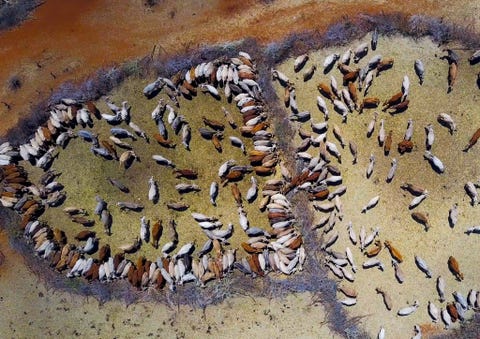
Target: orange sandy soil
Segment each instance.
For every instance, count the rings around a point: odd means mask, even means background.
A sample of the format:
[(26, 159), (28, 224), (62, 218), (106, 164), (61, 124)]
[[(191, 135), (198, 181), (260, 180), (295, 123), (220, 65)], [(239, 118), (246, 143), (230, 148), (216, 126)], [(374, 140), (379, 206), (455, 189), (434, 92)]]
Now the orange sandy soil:
[[(476, 15), (480, 6), (476, 0), (463, 1), (451, 0), (448, 6), (438, 6), (437, 2), (430, 0), (407, 2), (398, 0), (390, 1), (289, 1), (285, 0), (269, 1), (246, 0), (241, 2), (228, 0), (206, 1), (199, 2), (192, 0), (180, 1), (164, 0), (151, 9), (146, 8), (140, 0), (119, 1), (114, 4), (107, 0), (48, 0), (33, 13), (32, 18), (16, 28), (9, 31), (0, 32), (0, 103), (0, 136), (15, 124), (20, 116), (28, 112), (31, 105), (48, 96), (51, 91), (64, 81), (79, 81), (101, 67), (148, 55), (155, 44), (161, 53), (173, 54), (207, 44), (237, 40), (248, 36), (255, 37), (264, 43), (274, 40), (279, 40), (294, 31), (315, 30), (322, 31), (331, 24), (339, 21), (346, 16), (354, 17), (360, 13), (375, 14), (379, 13), (402, 12), (409, 14), (426, 14), (445, 18), (451, 21), (471, 26), (478, 31), (479, 19)], [(8, 79), (15, 74), (20, 75), (23, 84), (20, 90), (13, 92), (8, 89)]]

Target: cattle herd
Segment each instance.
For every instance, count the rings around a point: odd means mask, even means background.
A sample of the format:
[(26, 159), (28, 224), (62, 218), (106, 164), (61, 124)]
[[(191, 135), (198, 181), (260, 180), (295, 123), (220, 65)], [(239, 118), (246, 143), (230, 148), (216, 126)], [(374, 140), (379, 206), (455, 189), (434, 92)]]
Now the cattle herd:
[[(300, 226), (317, 233), (326, 266), (334, 278), (339, 280), (340, 303), (346, 306), (356, 305), (358, 293), (354, 287), (357, 271), (356, 261), (362, 254), (367, 257), (360, 266), (365, 271), (375, 268), (383, 272), (387, 267), (378, 256), (384, 247), (389, 253), (395, 279), (401, 285), (406, 278), (401, 266), (408, 257), (401, 252), (395, 239), (380, 241), (380, 226), (368, 233), (363, 225), (358, 236), (341, 200), (347, 191), (341, 171), (345, 168), (359, 165), (359, 160), (366, 155), (354, 139), (348, 140), (342, 130), (354, 123), (357, 116), (374, 111), (366, 129), (366, 138), (372, 138), (379, 117), (387, 112), (396, 117), (410, 110), (410, 77), (405, 74), (398, 90), (383, 101), (371, 94), (372, 84), (394, 72), (394, 58), (375, 55), (360, 67), (371, 50), (377, 50), (378, 36), (375, 30), (370, 43), (362, 43), (356, 48), (326, 56), (322, 66), (323, 78), (339, 70), (341, 81), (330, 75), (330, 81), (315, 82), (319, 95), (313, 98), (318, 111), (300, 110), (296, 92), (306, 83), (316, 81), (320, 67), (306, 53), (295, 58), (289, 70), (271, 69), (271, 75), (279, 95), (283, 100), (291, 126), (298, 133), (293, 141), (298, 173), (292, 173), (278, 152), (275, 133), (270, 124), (274, 120), (263, 97), (254, 60), (245, 51), (232, 58), (224, 57), (196, 65), (169, 78), (161, 77), (143, 87), (143, 96), (155, 103), (148, 115), (157, 132), (151, 134), (132, 121), (137, 117), (126, 100), (119, 107), (107, 96), (104, 102), (111, 112), (101, 112), (98, 103), (65, 99), (50, 108), (48, 121), (37, 129), (29, 141), (16, 147), (6, 142), (0, 146), (1, 204), (21, 215), (20, 228), (36, 254), (45, 259), (52, 268), (71, 278), (78, 277), (105, 282), (126, 278), (137, 289), (161, 289), (166, 286), (173, 291), (180, 285), (191, 282), (203, 287), (209, 280), (220, 279), (236, 270), (253, 277), (274, 273), (289, 275), (302, 270), (309, 253), (305, 253)], [(53, 169), (55, 160), (74, 138), (81, 139), (91, 152), (93, 161), (116, 162), (123, 171), (127, 171), (141, 161), (169, 170), (175, 179), (183, 180), (174, 187), (179, 196), (194, 193), (217, 209), (219, 190), (229, 190), (235, 203), (238, 222), (224, 225), (220, 217), (199, 211), (182, 200), (163, 201), (159, 188), (164, 183), (150, 172), (144, 196), (138, 201), (115, 201), (99, 193), (90, 197), (91, 205), (77, 206), (59, 181), (60, 173)], [(472, 286), (465, 296), (456, 290), (448, 300), (445, 279), (439, 274), (435, 280), (441, 306), (437, 307), (434, 301), (421, 305), (417, 300), (398, 309), (397, 316), (407, 316), (424, 306), (433, 322), (442, 321), (447, 329), (454, 322), (469, 317), (468, 310), (477, 310), (480, 305), (480, 293)], [(207, 188), (196, 182), (200, 174), (193, 168), (179, 168), (177, 162), (180, 152), (169, 158), (162, 150), (181, 148), (188, 152), (195, 148), (191, 138), (196, 135), (211, 143), (220, 158), (226, 146), (240, 149), (240, 159), (223, 159), (221, 165), (215, 169), (216, 177)], [(425, 126), (425, 145), (414, 145), (414, 119), (409, 118), (403, 139), (397, 143), (400, 159), (391, 158), (385, 180), (388, 185), (394, 182), (403, 155), (417, 153), (423, 148), (422, 156), (432, 169), (432, 175), (444, 175), (446, 165), (433, 153), (435, 121)], [(172, 212), (191, 215), (191, 222), (204, 234), (204, 240), (185, 242), (174, 218), (150, 220), (143, 212), (147, 204), (163, 204)], [(219, 102), (235, 103), (238, 113), (223, 107), (217, 114), (222, 119), (202, 116), (202, 127), (193, 123), (189, 112), (179, 110), (183, 100), (196, 101), (199, 91)], [(139, 213), (137, 236), (127, 243), (112, 248), (107, 241), (116, 227), (111, 212), (113, 208)], [(412, 199), (408, 207), (412, 219), (428, 231), (431, 226), (429, 214), (416, 209), (430, 194), (422, 184), (404, 182), (398, 191), (410, 194)], [(41, 219), (46, 209), (60, 207), (71, 221), (84, 228), (70, 239), (64, 230)], [(312, 225), (299, 225), (290, 200), (299, 191), (308, 196), (316, 219)], [(447, 93), (454, 91), (460, 57), (451, 49), (447, 49), (441, 59), (448, 61)], [(386, 117), (378, 121), (378, 143), (386, 157), (394, 152), (392, 130), (386, 131)], [(255, 203), (267, 215), (270, 229), (252, 226), (244, 205)], [(381, 193), (367, 197), (357, 196), (364, 203), (358, 214), (367, 214), (381, 202)], [(439, 113), (436, 120), (452, 134), (458, 129), (452, 114)], [(463, 267), (453, 255), (446, 264), (458, 282), (463, 280)], [(429, 279), (435, 272), (419, 254), (411, 256), (420, 271)], [(411, 66), (421, 86), (429, 70), (419, 58)], [(381, 160), (369, 151), (364, 177), (369, 180)], [(158, 257), (150, 259), (140, 254), (135, 261), (132, 256), (149, 243), (158, 251)], [(149, 159), (139, 159), (139, 149), (151, 142), (160, 147)], [(387, 309), (391, 311), (394, 298), (386, 288), (375, 287)], [(473, 205), (478, 204), (477, 185), (469, 180), (464, 188)], [(130, 192), (128, 183), (109, 176), (107, 180), (116, 189), (126, 194)], [(453, 229), (460, 215), (456, 202), (448, 212), (448, 222)], [(96, 124), (108, 124), (110, 134), (106, 139), (91, 129)], [(30, 165), (44, 170), (37, 183), (33, 181), (26, 170)], [(237, 249), (229, 241), (234, 232), (241, 232), (245, 239)], [(469, 152), (480, 136), (480, 128), (467, 143), (463, 152)], [(352, 245), (338, 251), (338, 240), (346, 236)], [(480, 233), (480, 226), (472, 226), (465, 230), (466, 235)], [(90, 227), (101, 224), (105, 235), (101, 237)], [(249, 181), (248, 190), (242, 194), (238, 182)], [(475, 52), (470, 59), (471, 65), (480, 61), (480, 52)], [(301, 75), (301, 83), (295, 83), (288, 74)], [(181, 146), (174, 142), (171, 133), (181, 139)], [(225, 135), (236, 128), (241, 135)], [(421, 336), (420, 327), (415, 326), (416, 338)], [(386, 336), (382, 326), (378, 337)], [(152, 101), (161, 92), (165, 97)], [(167, 238), (160, 247), (160, 237)], [(351, 155), (342, 154), (345, 147)], [(243, 124), (237, 127), (238, 116)]]
[[(310, 198), (316, 217), (311, 227), (322, 240), (321, 248), (325, 253), (325, 264), (333, 277), (342, 281), (338, 289), (339, 302), (348, 307), (357, 306), (357, 296), (369, 288), (382, 297), (375, 301), (380, 308), (384, 304), (388, 312), (397, 306), (396, 316), (407, 317), (423, 307), (434, 323), (443, 322), (446, 329), (458, 320), (464, 320), (470, 310), (477, 311), (480, 304), (480, 294), (473, 285), (467, 290), (463, 284), (448, 286), (442, 276), (418, 252), (407, 256), (401, 248), (406, 246), (405, 239), (396, 239), (388, 226), (373, 226), (369, 233), (364, 225), (367, 221), (382, 225), (386, 220), (363, 219), (362, 214), (368, 214), (379, 205), (383, 196), (400, 201), (405, 197), (410, 200), (407, 209), (412, 221), (420, 226), (410, 237), (421, 238), (422, 232), (439, 232), (432, 225), (432, 215), (439, 215), (422, 209), (422, 202), (430, 196), (428, 185), (439, 185), (409, 170), (416, 163), (413, 157), (419, 155), (431, 168), (429, 177), (445, 176), (446, 165), (434, 152), (443, 141), (441, 136), (435, 140), (434, 129), (445, 127), (450, 135), (458, 136), (454, 113), (437, 112), (434, 120), (424, 126), (423, 136), (414, 138), (414, 119), (427, 120), (431, 113), (425, 113), (425, 117), (419, 117), (421, 110), (413, 108), (411, 78), (418, 83), (415, 87), (424, 86), (429, 70), (423, 60), (413, 58), (396, 91), (382, 98), (369, 93), (381, 92), (387, 78), (396, 72), (394, 58), (375, 54), (368, 58), (369, 52), (376, 50), (378, 38), (374, 32), (370, 43), (362, 42), (342, 53), (303, 54), (272, 69), (272, 77), (276, 83), (277, 94), (283, 101), (296, 134), (294, 142), (297, 160), (301, 167), (301, 174), (288, 181), (298, 190), (304, 190)], [(434, 282), (425, 290), (437, 290), (439, 305), (434, 299), (435, 295), (426, 295), (429, 305), (397, 295), (408, 275), (404, 273), (405, 262), (411, 262), (415, 268), (428, 279), (433, 277)], [(436, 56), (437, 64), (445, 60), (449, 67), (444, 77), (446, 91), (438, 91), (442, 97), (454, 92), (460, 58), (453, 49), (443, 49), (444, 55)], [(351, 196), (346, 199), (349, 203), (361, 202), (361, 207), (355, 212), (341, 200), (348, 191), (342, 172), (345, 168), (349, 174), (347, 179), (352, 185), (361, 176), (372, 184), (367, 185), (355, 183), (355, 188), (348, 187)], [(446, 228), (455, 229), (460, 218), (459, 203), (455, 203), (441, 217)], [(458, 283), (464, 279), (463, 270), (467, 264), (462, 264), (451, 254), (444, 263)], [(468, 180), (462, 188), (472, 207), (478, 204), (478, 184)], [(452, 151), (467, 154), (480, 136), (480, 128), (470, 138), (465, 140), (466, 146)], [(463, 230), (462, 236), (479, 233), (480, 226), (470, 226)], [(480, 62), (480, 54), (477, 50), (468, 60), (472, 66)], [(457, 288), (449, 299), (444, 295), (447, 288)], [(394, 130), (404, 118), (406, 129), (402, 131)], [(367, 283), (360, 274), (359, 269), (372, 276)], [(355, 285), (358, 276), (363, 283), (369, 285), (375, 280), (376, 286)], [(400, 170), (401, 177), (410, 181), (395, 185)], [(415, 326), (416, 339), (421, 336), (421, 326)], [(382, 287), (382, 284), (399, 284), (399, 288)], [(385, 329), (382, 325), (378, 337), (385, 337)], [(394, 144), (394, 136), (401, 133), (403, 137)], [(371, 272), (371, 268), (377, 268), (382, 274)], [(474, 269), (470, 272), (478, 278), (478, 272)], [(400, 224), (407, 225), (411, 222), (406, 219)], [(360, 165), (365, 166), (363, 170), (354, 170)], [(399, 206), (393, 201), (386, 201), (393, 206)], [(476, 84), (471, 84), (471, 90), (477, 89)], [(384, 216), (388, 221), (388, 206)], [(401, 200), (392, 195), (396, 191)], [(362, 261), (357, 267), (357, 261), (363, 257)], [(361, 224), (355, 226), (352, 219)], [(438, 67), (429, 74), (438, 72)], [(377, 153), (375, 145), (382, 151)], [(413, 97), (418, 96), (413, 89)]]
[[(168, 100), (162, 97), (152, 109), (151, 118), (158, 131), (149, 135), (136, 124), (127, 101), (118, 106), (108, 97), (104, 100), (111, 113), (102, 113), (94, 102), (83, 103), (66, 98), (50, 109), (50, 117), (46, 124), (39, 127), (29, 142), (13, 148), (8, 142), (2, 145), (3, 153), (11, 157), (2, 167), (2, 204), (15, 210), (23, 217), (20, 226), (37, 255), (46, 259), (55, 270), (66, 273), (67, 277), (80, 277), (107, 282), (124, 277), (138, 289), (161, 288), (166, 285), (172, 290), (183, 283), (192, 282), (203, 287), (208, 281), (221, 278), (235, 269), (247, 275), (262, 276), (271, 271), (289, 275), (301, 269), (306, 257), (301, 235), (296, 228), (291, 205), (285, 194), (285, 180), (273, 177), (279, 158), (276, 145), (258, 83), (256, 67), (249, 54), (241, 51), (237, 57), (219, 59), (194, 66), (170, 79), (161, 77), (144, 88), (143, 95), (150, 99), (162, 92), (168, 96)], [(177, 148), (170, 133), (181, 138), (181, 147), (188, 151), (196, 147), (191, 144), (193, 132), (210, 142), (218, 155), (222, 156), (223, 139), (241, 152), (241, 161), (248, 160), (246, 165), (235, 159), (225, 159), (216, 171), (218, 176), (207, 188), (207, 199), (215, 208), (220, 190), (230, 190), (237, 209), (239, 228), (232, 223), (224, 226), (219, 217), (198, 212), (180, 198), (176, 201), (162, 201), (159, 188), (165, 183), (156, 180), (152, 172), (142, 201), (118, 201), (112, 205), (107, 196), (96, 195), (91, 197), (93, 206), (79, 206), (69, 201), (63, 185), (57, 179), (61, 176), (52, 166), (62, 147), (68, 150), (70, 138), (81, 139), (92, 153), (94, 161), (117, 162), (123, 171), (129, 171), (138, 161), (155, 163), (163, 168), (170, 168), (173, 178), (189, 180), (174, 185), (179, 196), (206, 189), (195, 183), (200, 174), (192, 168), (177, 168), (177, 158), (167, 158), (160, 150)], [(107, 243), (116, 226), (111, 212), (115, 207), (129, 211), (142, 212), (147, 204), (160, 204), (175, 212), (191, 214), (191, 223), (201, 230), (206, 239), (183, 243), (175, 219), (150, 221), (145, 215), (139, 218), (137, 237), (115, 248)], [(226, 120), (202, 117), (203, 126), (196, 128), (190, 121), (188, 114), (180, 114), (180, 97), (195, 101), (199, 90), (219, 101), (235, 102), (239, 112), (229, 112), (224, 106), (218, 114)], [(41, 217), (46, 208), (61, 206), (72, 222), (85, 227), (74, 236), (74, 241), (68, 241), (65, 231), (48, 225)], [(271, 228), (267, 230), (250, 224), (244, 204), (253, 204), (256, 200), (259, 209), (267, 214)], [(142, 255), (132, 261), (125, 255), (134, 254), (149, 243), (159, 250), (159, 257), (150, 261)], [(158, 154), (152, 154), (150, 159), (138, 159), (138, 147), (148, 144), (150, 140), (157, 144)], [(38, 183), (32, 183), (21, 161), (45, 170)], [(234, 231), (244, 233), (246, 241), (241, 242), (242, 256), (228, 242)], [(107, 176), (108, 183), (123, 193), (129, 194), (129, 183)], [(109, 138), (103, 138), (91, 129), (94, 125), (102, 123), (111, 125)], [(233, 129), (238, 129), (234, 114), (240, 114), (243, 125), (238, 127), (241, 137), (231, 135), (226, 138), (226, 123)], [(237, 183), (243, 180), (250, 181), (248, 191), (242, 193)], [(96, 224), (101, 224), (107, 240), (91, 229)], [(158, 242), (162, 236), (167, 239), (161, 249)]]

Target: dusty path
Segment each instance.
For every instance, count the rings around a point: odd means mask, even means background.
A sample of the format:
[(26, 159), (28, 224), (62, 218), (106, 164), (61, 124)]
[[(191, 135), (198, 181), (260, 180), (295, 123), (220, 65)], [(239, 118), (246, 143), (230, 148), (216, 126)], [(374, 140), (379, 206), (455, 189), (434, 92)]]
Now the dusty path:
[[(450, 1), (450, 6), (435, 6), (433, 1), (426, 0), (409, 3), (401, 1), (326, 1), (316, 2), (278, 0), (274, 1), (244, 1), (240, 4), (234, 1), (207, 1), (199, 5), (193, 0), (178, 2), (165, 0), (151, 10), (145, 8), (140, 1), (119, 2), (112, 6), (107, 0), (94, 0), (90, 1), (72, 0), (67, 3), (60, 0), (48, 0), (33, 13), (32, 18), (16, 29), (0, 33), (0, 59), (2, 63), (0, 70), (0, 103), (0, 135), (13, 126), (21, 115), (28, 111), (29, 107), (43, 98), (64, 81), (78, 81), (103, 66), (124, 61), (149, 54), (155, 44), (163, 54), (179, 52), (205, 44), (235, 40), (251, 35), (263, 42), (278, 40), (292, 32), (311, 29), (320, 31), (347, 16), (353, 17), (359, 13), (403, 12), (408, 14), (419, 13), (437, 16), (477, 28), (479, 19), (475, 15), (480, 7), (477, 1)], [(23, 85), (16, 93), (8, 89), (8, 79), (15, 74), (20, 75)]]

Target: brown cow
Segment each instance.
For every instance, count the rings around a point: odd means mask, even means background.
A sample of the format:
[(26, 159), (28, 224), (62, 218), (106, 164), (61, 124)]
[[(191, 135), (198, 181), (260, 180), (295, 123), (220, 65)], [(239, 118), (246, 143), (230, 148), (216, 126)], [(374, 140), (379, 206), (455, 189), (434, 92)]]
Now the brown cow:
[(188, 94), (193, 95), (195, 96), (197, 93), (197, 89), (194, 87), (189, 83), (185, 80), (184, 80), (181, 87), (185, 88), (188, 92)]
[(376, 76), (378, 77), (381, 71), (387, 70), (393, 67), (394, 61), (394, 59), (392, 58), (383, 58), (377, 65), (377, 71)]
[(358, 98), (357, 88), (353, 82), (348, 82), (348, 90), (351, 98), (354, 103), (355, 107), (356, 108), (357, 108)]
[(321, 94), (325, 96), (325, 97), (333, 102), (334, 98), (334, 95), (329, 85), (326, 84), (322, 82), (317, 85), (317, 88)]
[(265, 176), (274, 174), (275, 172), (275, 168), (263, 166), (254, 166), (253, 168), (256, 174), (261, 176)]
[(455, 257), (451, 256), (448, 259), (448, 266), (453, 275), (455, 276), (458, 281), (460, 281), (464, 279), (464, 275), (461, 272), (459, 268), (459, 264)]
[(255, 125), (254, 125), (251, 131), (252, 135), (253, 135), (257, 132), (261, 130), (263, 130), (270, 126), (268, 122), (262, 122)]
[(355, 82), (358, 77), (359, 73), (359, 69), (356, 70), (348, 73), (343, 76), (343, 84), (344, 86), (348, 84), (350, 82)]
[(242, 62), (244, 64), (248, 66), (253, 69), (254, 67), (253, 63), (248, 59), (249, 58), (242, 55), (239, 55), (238, 57)]
[(466, 152), (468, 152), (469, 149), (475, 145), (480, 137), (480, 127), (472, 136), (463, 151)]
[(114, 269), (117, 270), (120, 264), (125, 258), (124, 254), (122, 253), (116, 253), (113, 258)]
[(384, 145), (384, 154), (387, 155), (389, 154), (391, 148), (392, 142), (392, 136), (393, 132), (394, 131), (390, 130), (385, 140)]
[(262, 269), (261, 268), (258, 257), (258, 254), (255, 253), (248, 257), (247, 256), (247, 261), (252, 271), (258, 275), (263, 277), (264, 275), (264, 273)]
[(261, 163), (263, 160), (269, 153), (266, 152), (256, 151), (260, 153), (258, 153), (250, 154), (248, 158), (251, 164), (252, 163)]
[(42, 133), (45, 139), (46, 140), (44, 141), (51, 142), (53, 137), (51, 132), (50, 131), (47, 127), (41, 127)]
[(457, 64), (455, 62), (451, 62), (453, 63), (450, 63), (448, 75), (448, 86), (447, 93), (449, 93), (451, 92), (456, 81), (458, 68)]
[(159, 219), (153, 226), (152, 229), (152, 243), (155, 248), (158, 248), (158, 243), (161, 236), (163, 232), (163, 229), (162, 220)]
[(413, 148), (414, 145), (412, 141), (408, 140), (403, 140), (399, 143), (398, 144), (398, 150), (400, 154), (402, 154), (406, 152), (411, 152)]
[(88, 239), (90, 237), (94, 237), (96, 233), (94, 231), (84, 230), (82, 231), (80, 231), (74, 238), (79, 241), (84, 241)]
[(446, 309), (451, 318), (452, 323), (453, 322), (456, 322), (459, 318), (458, 310), (457, 309), (454, 303), (453, 302), (451, 303), (447, 303), (446, 305)]
[(345, 75), (349, 73), (359, 72), (359, 70), (357, 67), (356, 69), (344, 64), (340, 63), (338, 63), (337, 67), (342, 74)]
[(66, 235), (64, 231), (57, 228), (54, 228), (53, 233), (53, 237), (55, 241), (61, 245), (65, 245), (67, 243), (67, 239)]
[(94, 280), (98, 280), (99, 276), (99, 270), (100, 264), (94, 262), (89, 270), (84, 275), (86, 279), (90, 281)]
[(206, 125), (210, 127), (215, 130), (223, 130), (225, 129), (225, 125), (222, 123), (216, 120), (209, 119), (204, 116), (202, 116), (202, 120), (204, 123)]
[(330, 192), (329, 192), (328, 188), (326, 188), (324, 189), (314, 193), (310, 194), (309, 199), (310, 200), (323, 200), (327, 198)]
[(176, 145), (172, 140), (168, 140), (158, 133), (154, 133), (153, 136), (154, 139), (162, 146), (168, 148), (175, 148), (176, 146)]
[(237, 170), (231, 170), (233, 171), (229, 171), (222, 179), (224, 180), (224, 185), (230, 181), (237, 181), (242, 179), (245, 172)]
[(86, 227), (89, 227), (94, 225), (95, 223), (95, 221), (91, 219), (88, 219), (84, 217), (78, 216), (71, 216), (71, 220), (76, 223), (78, 223)]
[(389, 114), (393, 114), (400, 113), (408, 109), (409, 101), (410, 100), (406, 100), (398, 104), (392, 106), (389, 108), (393, 110), (389, 112), (391, 113)]
[(311, 182), (313, 183), (317, 181), (321, 174), (323, 175), (324, 172), (316, 171), (314, 172), (310, 172), (310, 174), (306, 177), (304, 181), (307, 182)]
[(278, 159), (276, 155), (275, 154), (271, 154), (263, 159), (262, 158), (261, 166), (265, 168), (270, 168), (275, 167), (278, 162)]
[(250, 120), (255, 118), (259, 116), (260, 114), (254, 110), (249, 112), (248, 112), (242, 115), (242, 120), (244, 125), (245, 124)]
[(256, 248), (252, 246), (245, 242), (242, 242), (241, 245), (244, 250), (248, 253), (251, 254), (256, 253), (260, 253), (264, 250), (260, 248)]
[(93, 114), (96, 118), (97, 120), (101, 120), (102, 117), (101, 116), (100, 112), (96, 106), (92, 101), (90, 101), (86, 103), (87, 108), (89, 112)]
[(248, 70), (240, 70), (238, 73), (239, 78), (242, 79), (247, 79), (256, 80), (256, 74)]
[(183, 177), (187, 179), (194, 180), (198, 178), (198, 172), (194, 170), (190, 169), (177, 169), (173, 171), (175, 178), (181, 178)]
[(114, 144), (107, 140), (101, 140), (100, 142), (101, 144), (115, 160), (119, 160), (118, 155), (114, 146)]
[(215, 133), (212, 137), (212, 142), (216, 150), (220, 153), (222, 153), (223, 149), (220, 140), (220, 135), (217, 133)]
[(267, 216), (269, 220), (277, 218), (286, 218), (284, 219), (291, 217), (289, 216), (291, 215), (286, 212), (269, 212)]
[(111, 251), (110, 246), (109, 244), (104, 244), (99, 250), (99, 255), (98, 253), (99, 260), (102, 264), (103, 263), (107, 261), (111, 255)]
[(403, 96), (403, 92), (401, 91), (392, 96), (392, 97), (384, 102), (382, 110), (385, 111), (391, 107), (392, 106), (399, 104), (401, 101)]
[(359, 109), (359, 113), (362, 113), (364, 108), (374, 108), (378, 107), (379, 103), (380, 103), (380, 99), (375, 97), (366, 97), (368, 98), (364, 98), (362, 103), (361, 104)]

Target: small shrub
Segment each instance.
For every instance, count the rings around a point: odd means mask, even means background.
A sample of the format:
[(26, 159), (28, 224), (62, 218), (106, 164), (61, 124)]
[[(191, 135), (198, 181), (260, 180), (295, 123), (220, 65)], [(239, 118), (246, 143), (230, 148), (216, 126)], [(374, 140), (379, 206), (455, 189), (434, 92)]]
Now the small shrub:
[(248, 37), (244, 39), (243, 39), (238, 47), (240, 50), (247, 51), (252, 55), (259, 55), (262, 51), (262, 47), (261, 47), (256, 39), (252, 37)]
[(0, 5), (0, 30), (7, 29), (19, 24), (28, 17), (31, 12), (37, 7), (41, 4), (39, 0), (23, 0), (21, 1), (15, 1), (11, 3), (3, 2)]
[[(300, 33), (292, 33), (287, 37), (283, 43), (283, 48), (286, 49), (288, 48), (288, 53), (290, 50), (298, 52), (295, 54), (303, 54), (307, 50), (303, 44), (302, 39), (301, 41)], [(293, 55), (288, 55), (291, 56)]]
[(78, 88), (74, 83), (70, 82), (65, 82), (58, 87), (49, 98), (49, 104), (52, 105), (59, 103), (61, 99), (65, 98), (69, 98), (77, 100), (81, 100), (81, 95), (78, 90)]
[(185, 69), (189, 66), (190, 62), (183, 57), (177, 56), (166, 62), (163, 66), (164, 72), (168, 75), (172, 75), (183, 69)]
[(146, 7), (151, 8), (158, 4), (158, 3), (162, 1), (160, 0), (145, 0), (144, 5)]
[(347, 22), (338, 23), (331, 25), (327, 30), (324, 37), (324, 42), (326, 46), (336, 45), (341, 44), (345, 44), (356, 36), (358, 31), (356, 25), (349, 21), (345, 21)]
[(408, 28), (413, 36), (417, 38), (418, 38), (426, 34), (427, 30), (426, 23), (423, 16), (421, 15), (412, 15), (409, 20), (408, 23)]
[(11, 76), (8, 81), (8, 87), (11, 91), (15, 91), (19, 90), (22, 86), (22, 81), (19, 75), (17, 74), (12, 76)]
[(12, 145), (19, 145), (27, 141), (34, 136), (36, 129), (41, 125), (47, 122), (49, 115), (47, 108), (48, 106), (46, 102), (41, 102), (35, 106), (31, 107), (29, 114), (21, 118), (14, 127), (10, 128), (5, 134), (4, 139), (8, 140)]
[(281, 43), (277, 42), (272, 42), (268, 44), (267, 45), (264, 52), (265, 56), (265, 60), (272, 65), (278, 63), (280, 60), (279, 56), (281, 48)]
[(408, 23), (408, 17), (401, 13), (392, 13), (390, 14), (382, 14), (375, 16), (372, 22), (373, 26), (369, 27), (369, 31), (373, 30), (376, 27), (379, 33), (385, 35), (389, 36), (398, 33), (405, 34), (409, 34)]
[[(408, 21), (408, 25), (409, 33), (415, 37), (419, 37), (427, 35), (431, 37), (433, 41), (434, 41), (440, 44), (446, 43), (454, 38), (453, 33), (454, 32), (453, 27), (451, 24), (444, 23), (441, 19), (437, 18), (429, 17), (421, 15), (413, 15)], [(460, 35), (456, 38), (463, 39), (462, 35)]]
[(441, 44), (445, 43), (451, 40), (452, 40), (452, 26), (444, 23), (442, 20), (438, 19), (431, 19), (428, 21), (429, 25), (428, 29), (428, 33), (432, 38), (432, 40)]

